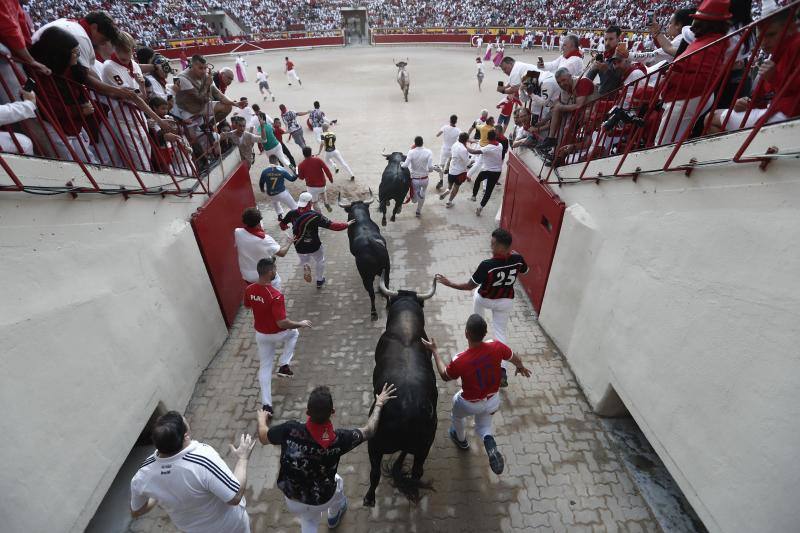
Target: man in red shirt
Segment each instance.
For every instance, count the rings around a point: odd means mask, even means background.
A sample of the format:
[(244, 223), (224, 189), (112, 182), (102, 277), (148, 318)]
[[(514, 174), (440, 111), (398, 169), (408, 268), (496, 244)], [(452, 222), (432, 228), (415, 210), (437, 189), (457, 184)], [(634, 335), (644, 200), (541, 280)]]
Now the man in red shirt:
[(311, 322), (307, 320), (296, 321), (286, 318), (284, 295), (270, 284), (276, 275), (275, 262), (273, 258), (260, 259), (257, 265), (258, 281), (248, 286), (245, 291), (244, 302), (245, 307), (252, 309), (254, 317), (254, 325), (260, 361), (259, 380), (261, 388), (263, 410), (273, 414), (271, 388), (271, 378), (275, 351), (278, 344), (284, 343), (283, 352), (279, 360), (278, 376), (291, 378), (293, 374), (289, 366), (299, 334), (298, 328), (311, 327)]
[(290, 61), (288, 57), (285, 57), (285, 72), (287, 76), (288, 81), (288, 85), (291, 86), (293, 80), (298, 82), (299, 85), (303, 85), (295, 69), (294, 62)]
[(313, 155), (311, 147), (306, 146), (303, 149), (304, 160), (298, 165), (298, 176), (301, 180), (305, 180), (307, 189), (312, 197), (312, 202), (317, 203), (322, 195), (324, 205), (328, 212), (333, 211), (327, 199), (326, 188), (326, 177), (332, 184), (333, 180), (333, 176), (329, 168), (322, 159)]
[(435, 339), (421, 339), (424, 345), (430, 350), (435, 361), (438, 372), (444, 381), (460, 379), (462, 387), (454, 396), (449, 436), (460, 449), (465, 450), (470, 447), (466, 437), (466, 420), (470, 415), (475, 417), (475, 431), (482, 441), (488, 455), (490, 467), (495, 474), (502, 474), (504, 467), (504, 459), (492, 435), (492, 416), (499, 409), (500, 399), (498, 394), (501, 377), (501, 361), (510, 361), (516, 368), (516, 373), (530, 378), (531, 372), (524, 365), (520, 358), (512, 352), (508, 346), (496, 340), (488, 342), (483, 341), (487, 331), (487, 324), (479, 314), (473, 314), (468, 318), (465, 330), (465, 335), (468, 342), (468, 349), (454, 356), (449, 364), (445, 365), (437, 350)]

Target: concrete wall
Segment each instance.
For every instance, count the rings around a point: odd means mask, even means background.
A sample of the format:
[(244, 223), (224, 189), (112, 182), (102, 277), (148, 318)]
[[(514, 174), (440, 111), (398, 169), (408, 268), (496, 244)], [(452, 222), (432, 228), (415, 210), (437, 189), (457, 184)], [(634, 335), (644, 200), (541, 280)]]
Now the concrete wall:
[[(131, 197), (86, 195), (73, 199), (67, 195), (44, 197), (20, 193), (4, 193), (0, 195), (0, 243), (2, 247), (0, 325), (0, 401), (4, 407), (0, 420), (0, 454), (6, 459), (0, 475), (2, 530), (9, 533), (83, 531), (142, 429), (159, 402), (169, 408), (184, 409), (198, 377), (228, 334), (189, 222), (189, 215), (207, 199), (201, 195), (190, 198)], [(101, 170), (102, 178), (114, 183), (113, 170)], [(51, 172), (50, 162), (39, 161), (43, 175)]]
[[(800, 486), (800, 471), (794, 454), (800, 439), (800, 356), (800, 209), (800, 173), (796, 158), (774, 161), (764, 173), (754, 164), (730, 164), (696, 169), (689, 178), (678, 172), (639, 176), (638, 182), (626, 179), (565, 185), (557, 189), (567, 208), (539, 320), (567, 358), (591, 404), (599, 410), (612, 409), (616, 390), (710, 531), (735, 532), (797, 532), (800, 514), (796, 501)], [(791, 137), (784, 137), (782, 152), (799, 139), (795, 123)], [(709, 158), (734, 147), (718, 140)]]

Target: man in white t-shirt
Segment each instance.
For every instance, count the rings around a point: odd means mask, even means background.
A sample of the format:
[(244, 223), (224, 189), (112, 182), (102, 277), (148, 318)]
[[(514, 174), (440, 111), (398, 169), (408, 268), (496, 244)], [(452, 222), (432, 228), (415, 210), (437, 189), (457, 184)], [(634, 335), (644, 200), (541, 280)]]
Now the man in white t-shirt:
[(457, 142), (454, 143), (451, 149), (451, 154), (448, 172), (448, 189), (440, 194), (440, 199), (443, 200), (449, 194), (450, 196), (445, 205), (448, 208), (452, 207), (456, 196), (460, 187), (464, 182), (470, 180), (467, 176), (467, 167), (469, 163), (470, 157), (466, 144), (469, 138), (468, 132), (461, 132), (458, 137)]
[(275, 101), (275, 97), (273, 92), (271, 91), (268, 80), (268, 74), (262, 70), (262, 67), (258, 66), (257, 67), (256, 81), (258, 85), (259, 90), (262, 95), (263, 100), (266, 101), (267, 95), (263, 93), (266, 92), (271, 98), (273, 103)]
[(131, 481), (131, 515), (136, 518), (148, 512), (157, 504), (165, 510), (176, 527), (185, 533), (250, 533), (250, 524), (246, 509), (245, 493), (247, 464), (255, 442), (250, 435), (242, 435), (238, 447), (230, 446), (230, 450), (238, 458), (233, 473), (220, 455), (210, 446), (191, 439), (189, 425), (181, 414), (175, 411), (171, 411), (158, 418), (152, 431), (152, 439), (157, 451), (144, 461)]
[[(234, 229), (235, 247), (236, 245), (239, 266), (242, 277), (248, 284), (256, 283), (259, 278), (257, 267), (258, 261), (265, 258), (284, 257), (291, 246), (291, 241), (286, 242), (282, 247), (271, 237), (265, 233), (261, 224), (262, 216), (261, 211), (254, 207), (244, 209), (242, 216), (243, 227)], [(274, 288), (281, 290), (281, 279), (277, 273), (271, 283)]]
[(572, 76), (580, 76), (583, 71), (583, 57), (580, 48), (579, 40), (577, 36), (573, 34), (569, 34), (564, 38), (561, 46), (562, 54), (554, 60), (549, 62), (545, 62), (541, 60), (536, 64), (539, 69), (554, 73), (561, 68), (566, 68)]
[(522, 86), (522, 80), (529, 71), (539, 72), (541, 70), (532, 64), (516, 61), (513, 57), (508, 56), (503, 58), (500, 64), (500, 70), (510, 78), (505, 85), (498, 85), (497, 91), (503, 94), (510, 95), (517, 95), (523, 103), (527, 102), (528, 96), (525, 92)]
[(443, 141), (440, 154), (440, 160), (438, 168), (440, 179), (436, 186), (437, 191), (443, 187), (444, 174), (447, 173), (451, 154), (451, 149), (454, 143), (458, 140), (461, 130), (456, 127), (457, 117), (455, 114), (450, 116), (450, 121), (448, 125), (444, 125), (435, 136), (438, 137), (443, 136)]
[(400, 165), (404, 168), (409, 169), (411, 177), (412, 202), (417, 204), (415, 216), (421, 218), (421, 210), (425, 200), (425, 194), (428, 184), (428, 176), (430, 171), (434, 170), (431, 150), (423, 147), (423, 139), (420, 135), (414, 138), (414, 145), (411, 150), (407, 153), (405, 161)]
[(503, 161), (503, 153), (502, 146), (497, 140), (497, 132), (494, 130), (488, 132), (487, 136), (488, 144), (478, 149), (467, 148), (468, 152), (475, 155), (479, 155), (481, 159), (481, 170), (473, 184), (473, 193), (470, 201), (477, 201), (477, 196), (482, 181), (486, 180), (487, 185), (480, 203), (476, 210), (476, 215), (480, 216), (483, 208), (487, 205), (493, 190), (499, 179), (501, 174)]

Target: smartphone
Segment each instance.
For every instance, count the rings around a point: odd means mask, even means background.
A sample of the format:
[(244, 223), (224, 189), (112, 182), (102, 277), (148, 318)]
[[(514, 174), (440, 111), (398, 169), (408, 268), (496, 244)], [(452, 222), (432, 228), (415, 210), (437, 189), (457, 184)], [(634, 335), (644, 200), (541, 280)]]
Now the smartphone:
[(537, 56), (538, 62), (543, 63), (544, 61), (542, 56), (538, 56), (538, 58)]
[(36, 88), (36, 84), (35, 82), (31, 77), (27, 78), (25, 83), (23, 87), (23, 90), (27, 92), (33, 92)]
[(179, 79), (178, 77), (174, 77), (173, 80), (173, 84), (178, 85), (179, 83)]
[(646, 25), (648, 26), (652, 25), (654, 21), (655, 11), (651, 9), (646, 10)]
[(498, 81), (498, 82), (497, 86), (500, 87), (504, 87), (504, 85), (505, 85), (503, 81)]

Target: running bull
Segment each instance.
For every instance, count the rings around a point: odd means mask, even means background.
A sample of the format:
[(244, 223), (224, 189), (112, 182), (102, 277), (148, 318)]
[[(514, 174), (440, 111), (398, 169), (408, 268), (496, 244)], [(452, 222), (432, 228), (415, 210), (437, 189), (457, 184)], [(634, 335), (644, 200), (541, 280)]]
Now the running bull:
[(382, 174), (381, 182), (379, 186), (379, 210), (382, 214), (382, 218), (381, 225), (386, 226), (386, 214), (389, 203), (394, 199), (394, 208), (391, 217), (391, 221), (395, 221), (396, 215), (400, 213), (404, 201), (408, 194), (411, 182), (411, 178), (409, 170), (400, 166), (405, 160), (405, 155), (399, 152), (393, 152), (390, 154), (382, 154), (388, 162)]
[[(364, 498), (364, 505), (371, 507), (375, 505), (375, 491), (380, 480), (382, 455), (400, 452), (390, 471), (395, 486), (412, 502), (419, 501), (419, 488), (427, 488), (422, 482), (423, 466), (435, 437), (437, 425), (437, 403), (438, 393), (430, 354), (420, 340), (427, 337), (424, 327), (423, 302), (432, 297), (436, 289), (435, 279), (430, 291), (424, 294), (404, 290), (390, 291), (381, 279), (379, 283), (380, 292), (390, 299), (385, 331), (380, 338), (375, 351), (375, 368), (373, 374), (373, 386), (376, 391), (382, 390), (384, 383), (392, 383), (397, 385), (397, 399), (385, 405), (375, 436), (367, 443), (371, 467), (369, 488)], [(410, 476), (403, 472), (403, 464), (408, 453), (414, 456)]]
[(339, 193), (338, 203), (348, 214), (348, 220), (355, 220), (355, 224), (348, 226), (348, 233), (350, 252), (354, 256), (358, 271), (371, 302), (371, 320), (377, 320), (378, 316), (375, 305), (374, 276), (382, 276), (384, 284), (389, 284), (390, 260), (385, 238), (381, 235), (378, 225), (372, 221), (369, 212), (369, 207), (375, 199), (370, 188), (370, 199), (363, 201), (357, 201), (347, 204), (343, 204)]

